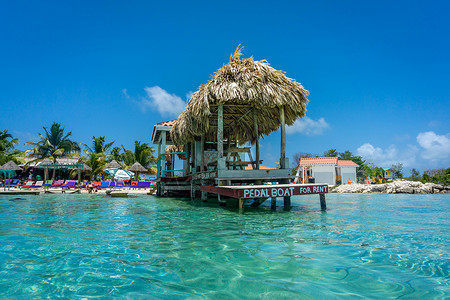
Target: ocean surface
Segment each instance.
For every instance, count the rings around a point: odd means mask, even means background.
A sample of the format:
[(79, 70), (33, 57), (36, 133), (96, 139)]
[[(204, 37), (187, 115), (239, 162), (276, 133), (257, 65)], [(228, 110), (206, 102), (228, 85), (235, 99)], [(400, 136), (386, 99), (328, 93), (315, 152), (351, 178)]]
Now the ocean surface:
[(293, 199), (293, 209), (285, 212), (281, 206), (275, 211), (270, 211), (270, 200), (257, 209), (249, 208), (240, 211), (188, 200), (147, 196), (124, 199), (95, 195), (0, 196), (0, 298), (87, 298), (102, 297), (106, 298), (231, 299), (272, 299), (295, 298), (307, 299), (366, 298), (372, 299), (391, 298), (405, 298), (440, 299), (450, 297), (450, 194), (422, 195), (344, 194), (327, 194), (328, 211), (320, 212), (319, 195), (301, 196)]

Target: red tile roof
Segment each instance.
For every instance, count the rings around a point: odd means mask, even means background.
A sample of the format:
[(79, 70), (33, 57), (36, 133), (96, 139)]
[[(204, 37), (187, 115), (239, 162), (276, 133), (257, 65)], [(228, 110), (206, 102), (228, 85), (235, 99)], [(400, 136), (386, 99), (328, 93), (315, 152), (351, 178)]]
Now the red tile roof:
[(338, 166), (350, 166), (359, 167), (359, 165), (354, 162), (350, 160), (338, 160)]
[(337, 157), (317, 157), (313, 158), (301, 158), (300, 160), (300, 164), (298, 164), (302, 166), (315, 165), (337, 165), (338, 160)]
[[(259, 165), (260, 170), (267, 170), (276, 169), (274, 168), (268, 167), (260, 165), (260, 167)], [(246, 166), (245, 169), (246, 170), (253, 170), (252, 165), (250, 165), (250, 164)]]

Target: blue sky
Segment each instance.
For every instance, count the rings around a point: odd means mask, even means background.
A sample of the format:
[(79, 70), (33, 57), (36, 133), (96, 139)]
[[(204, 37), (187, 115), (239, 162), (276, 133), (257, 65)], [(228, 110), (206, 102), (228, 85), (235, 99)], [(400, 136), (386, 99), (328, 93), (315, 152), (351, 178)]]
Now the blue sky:
[[(212, 74), (226, 63), (238, 44), (244, 46), (243, 57), (253, 56), (257, 60), (266, 59), (274, 68), (284, 70), (287, 76), (301, 82), (310, 92), (307, 116), (288, 129), (287, 155), (291, 158), (296, 151), (320, 154), (331, 148), (341, 151), (349, 150), (383, 167), (399, 162), (403, 163), (407, 172), (413, 167), (421, 170), (450, 166), (450, 58), (450, 34), (449, 1), (230, 1), (224, 2), (172, 1), (0, 1), (0, 103), (1, 107), (0, 130), (7, 129), (22, 142), (37, 140), (37, 134), (54, 121), (61, 122), (77, 142), (91, 143), (92, 136), (105, 136), (107, 140), (131, 149), (135, 140), (149, 142), (154, 123), (176, 118), (190, 94), (209, 79)], [(279, 156), (279, 133), (275, 133), (261, 141), (263, 165), (274, 166)]]

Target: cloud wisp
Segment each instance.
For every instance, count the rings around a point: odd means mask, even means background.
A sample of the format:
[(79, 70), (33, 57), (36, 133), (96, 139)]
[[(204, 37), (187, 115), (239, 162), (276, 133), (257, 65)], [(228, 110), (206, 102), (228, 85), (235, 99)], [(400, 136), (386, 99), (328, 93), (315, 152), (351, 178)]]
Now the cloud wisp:
[(423, 149), (421, 153), (421, 157), (427, 160), (434, 162), (439, 162), (439, 161), (448, 163), (450, 160), (450, 139), (449, 135), (439, 135), (432, 131), (427, 132), (419, 133), (416, 139), (418, 143)]
[(122, 89), (122, 93), (127, 100), (130, 100), (137, 104), (142, 111), (145, 112), (149, 110), (157, 111), (161, 116), (165, 117), (172, 116), (176, 117), (184, 110), (186, 103), (177, 95), (168, 93), (167, 91), (158, 86), (151, 87), (145, 87), (144, 89), (146, 96), (142, 97), (138, 100), (133, 99), (128, 93), (127, 89)]
[(407, 145), (406, 148), (398, 149), (396, 145), (392, 145), (385, 149), (378, 147), (376, 147), (369, 143), (366, 143), (360, 146), (355, 152), (364, 159), (372, 162), (376, 165), (382, 167), (388, 167), (396, 163), (402, 163), (404, 167), (411, 168), (429, 169), (434, 168), (446, 168), (450, 163), (450, 135), (439, 135), (432, 131), (419, 133), (416, 138), (417, 145)]
[(287, 134), (291, 134), (300, 133), (300, 134), (310, 136), (319, 135), (323, 134), (325, 130), (329, 128), (329, 124), (327, 123), (323, 117), (317, 120), (318, 121), (313, 120), (308, 117), (304, 117), (303, 119), (299, 119), (295, 121), (295, 123), (291, 126), (287, 126), (286, 128), (286, 132)]

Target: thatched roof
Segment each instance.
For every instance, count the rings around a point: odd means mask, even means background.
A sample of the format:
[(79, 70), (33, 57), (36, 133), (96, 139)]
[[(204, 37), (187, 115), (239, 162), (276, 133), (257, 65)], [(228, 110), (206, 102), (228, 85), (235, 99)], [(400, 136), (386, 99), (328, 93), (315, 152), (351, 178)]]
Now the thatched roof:
[(122, 167), (116, 160), (112, 160), (114, 161), (111, 161), (108, 165), (103, 168), (103, 170), (114, 168), (122, 168)]
[(83, 162), (79, 162), (83, 164), (83, 170), (86, 171), (92, 171), (92, 168), (85, 163)]
[[(174, 152), (184, 152), (184, 145), (168, 145), (170, 146), (166, 146), (165, 152), (167, 153)], [(177, 155), (180, 160), (184, 160), (186, 159), (186, 155), (184, 154), (177, 154)], [(171, 162), (171, 158), (170, 155), (166, 155), (166, 160), (170, 160)]]
[(135, 162), (132, 166), (128, 168), (129, 171), (143, 173), (143, 172), (147, 172), (149, 171), (138, 162)]
[(9, 170), (18, 171), (23, 169), (19, 167), (15, 162), (11, 160), (0, 167), (0, 170)]
[[(262, 135), (266, 135), (278, 129), (281, 123), (280, 118), (280, 108), (284, 107), (286, 125), (291, 125), (300, 117), (305, 116), (308, 91), (299, 83), (285, 76), (282, 71), (276, 70), (265, 61), (254, 61), (253, 57), (240, 59), (241, 54), (239, 46), (230, 58), (230, 62), (218, 70), (206, 84), (200, 86), (199, 90), (193, 94), (185, 109), (174, 123), (170, 133), (175, 144), (181, 145), (193, 140), (205, 133), (206, 140), (214, 142), (217, 138), (217, 108), (219, 104), (224, 104), (224, 137), (230, 136), (242, 143), (249, 142), (253, 143)], [(254, 112), (257, 116), (258, 130), (258, 137), (254, 130)]]

